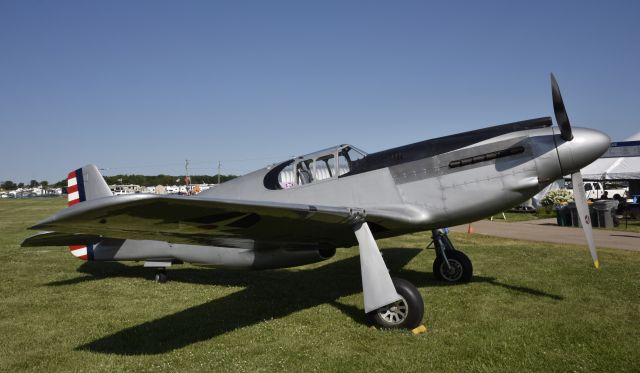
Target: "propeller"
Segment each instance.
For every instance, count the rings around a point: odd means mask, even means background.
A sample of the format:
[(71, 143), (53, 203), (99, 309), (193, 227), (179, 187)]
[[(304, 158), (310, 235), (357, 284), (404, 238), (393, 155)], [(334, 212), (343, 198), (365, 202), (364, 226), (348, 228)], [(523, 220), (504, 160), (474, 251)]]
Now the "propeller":
[(551, 74), (552, 98), (553, 102), (554, 112), (556, 119), (556, 121), (561, 131), (561, 138), (566, 141), (571, 141), (573, 138), (573, 136), (569, 120), (562, 98), (559, 88), (558, 84), (552, 72)]
[[(589, 210), (587, 203), (583, 180), (580, 170), (571, 173), (572, 182), (575, 202), (585, 236), (594, 264), (595, 268), (599, 268), (599, 261), (594, 240)], [(574, 138), (569, 120), (556, 79), (551, 72), (551, 76), (552, 95), (554, 110), (556, 121), (560, 129), (561, 133), (560, 137), (566, 141), (570, 141)]]
[(595, 268), (599, 268), (599, 262), (593, 235), (589, 209), (587, 203), (583, 180), (581, 173), (579, 171), (571, 174), (571, 176), (574, 194), (574, 198), (583, 229)]

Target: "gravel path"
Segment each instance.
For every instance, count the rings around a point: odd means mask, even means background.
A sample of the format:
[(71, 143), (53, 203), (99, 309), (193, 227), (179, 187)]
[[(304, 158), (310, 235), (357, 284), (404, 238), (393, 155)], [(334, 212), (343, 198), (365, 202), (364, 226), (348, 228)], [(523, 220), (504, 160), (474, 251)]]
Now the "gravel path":
[[(518, 222), (511, 222), (483, 220), (472, 223), (474, 234), (481, 234), (523, 240), (582, 245), (586, 245), (584, 234), (581, 228), (568, 227), (561, 227), (556, 225), (556, 218), (551, 219), (542, 219)], [(594, 229), (594, 236), (597, 248), (610, 248), (634, 251), (640, 251), (640, 233), (598, 229)], [(467, 232), (469, 225), (463, 225), (452, 227), (451, 230), (457, 232)]]

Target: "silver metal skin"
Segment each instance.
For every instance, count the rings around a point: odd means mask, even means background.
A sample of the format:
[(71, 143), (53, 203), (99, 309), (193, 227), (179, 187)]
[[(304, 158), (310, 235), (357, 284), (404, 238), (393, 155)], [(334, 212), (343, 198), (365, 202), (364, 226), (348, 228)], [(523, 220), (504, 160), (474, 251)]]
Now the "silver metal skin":
[(359, 245), (365, 311), (367, 313), (374, 311), (384, 306), (401, 300), (401, 296), (396, 291), (375, 240), (366, 222), (355, 225), (354, 229)]
[(293, 159), (292, 173), (299, 164), (305, 175), (288, 188), (281, 189), (268, 185), (270, 175), (279, 170), (278, 165), (269, 166), (215, 187), (193, 197), (145, 195), (104, 196), (106, 184), (94, 165), (82, 167), (87, 200), (60, 211), (31, 228), (47, 232), (26, 239), (22, 246), (71, 245), (93, 245), (93, 260), (146, 260), (150, 262), (169, 262), (173, 260), (239, 268), (275, 268), (295, 266), (323, 260), (332, 256), (336, 248), (359, 244), (366, 313), (400, 300), (374, 239), (434, 229), (471, 222), (502, 211), (529, 199), (550, 183), (591, 163), (607, 150), (610, 140), (604, 133), (584, 128), (571, 128), (567, 117), (563, 125), (564, 136), (551, 126), (551, 118), (538, 118), (532, 126), (511, 124), (508, 131), (492, 128), (457, 135), (459, 146), (445, 138), (432, 140), (433, 146), (447, 149), (439, 152), (413, 144), (379, 158), (380, 166), (349, 174), (337, 164), (325, 176), (320, 175), (322, 159), (335, 158), (350, 145), (340, 145)]
[(571, 141), (565, 141), (560, 138), (556, 138), (557, 144), (558, 157), (560, 162), (560, 166), (564, 175), (580, 171), (580, 169), (593, 162), (593, 154), (602, 154), (609, 148), (611, 141), (608, 136), (596, 130), (585, 128), (572, 128), (573, 138)]
[[(162, 241), (140, 240), (122, 240), (106, 239), (97, 244), (94, 249), (94, 261), (121, 261), (144, 260), (148, 263), (154, 261), (165, 263), (170, 263), (175, 260), (186, 262), (205, 264), (216, 267), (221, 267), (241, 269), (271, 269), (296, 266), (323, 261), (335, 255), (335, 250), (320, 250), (316, 248), (298, 248), (294, 249), (278, 248), (266, 250), (258, 250), (196, 245), (174, 244)], [(155, 266), (164, 267), (168, 265)]]

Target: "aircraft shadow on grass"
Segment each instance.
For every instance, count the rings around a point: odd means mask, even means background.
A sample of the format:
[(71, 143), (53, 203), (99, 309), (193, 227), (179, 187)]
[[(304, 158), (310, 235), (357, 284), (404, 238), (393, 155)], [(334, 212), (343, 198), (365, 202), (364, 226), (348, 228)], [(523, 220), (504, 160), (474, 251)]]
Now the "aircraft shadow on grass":
[[(330, 304), (358, 323), (368, 323), (367, 317), (360, 308), (339, 302), (338, 298), (362, 292), (358, 256), (342, 259), (312, 270), (238, 271), (202, 268), (173, 269), (169, 271), (170, 281), (219, 286), (238, 286), (244, 289), (200, 305), (125, 329), (78, 347), (78, 350), (124, 355), (149, 355), (163, 353), (218, 336), (234, 330), (274, 318), (278, 318), (323, 304)], [(392, 275), (407, 279), (419, 287), (450, 286), (435, 280), (430, 273), (402, 269), (410, 260), (420, 253), (419, 249), (396, 248), (383, 250), (384, 257)], [(69, 280), (50, 283), (47, 286), (63, 286), (112, 277), (144, 277), (149, 275), (149, 268), (125, 266), (119, 263), (88, 263), (82, 265), (78, 271), (88, 275)], [(535, 296), (561, 300), (559, 296), (530, 288), (505, 284), (488, 277), (474, 276), (473, 283), (486, 283)]]

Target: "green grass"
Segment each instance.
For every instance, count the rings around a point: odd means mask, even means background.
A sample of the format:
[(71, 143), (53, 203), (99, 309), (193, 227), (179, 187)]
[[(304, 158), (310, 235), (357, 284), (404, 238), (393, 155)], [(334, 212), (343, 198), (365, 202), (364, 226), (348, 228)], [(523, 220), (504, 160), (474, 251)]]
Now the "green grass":
[(520, 371), (637, 371), (640, 358), (640, 281), (640, 253), (601, 249), (602, 270), (594, 270), (585, 247), (522, 242), (481, 236), (451, 235), (455, 244), (473, 259), (476, 277), (470, 284), (447, 286), (432, 280), (431, 267), (435, 252), (421, 249), (428, 243), (428, 234), (417, 234), (379, 241), (392, 275), (408, 279), (418, 286), (426, 303), (424, 323), (429, 331), (416, 337), (405, 331), (382, 331), (371, 328), (364, 318), (357, 248), (342, 249), (329, 261), (299, 268), (257, 272), (218, 270), (185, 265), (169, 269), (170, 282), (162, 285), (149, 281), (154, 272), (138, 264), (84, 263), (72, 257), (64, 248), (20, 249), (19, 242), (30, 234), (25, 228), (65, 205), (62, 199), (0, 201), (0, 253), (3, 263), (0, 281), (0, 371), (161, 371), (397, 371), (401, 372)]
[[(504, 218), (505, 216), (507, 222), (513, 222), (526, 221), (538, 219), (545, 218), (555, 217), (555, 215), (545, 216), (546, 215), (540, 216), (536, 213), (514, 212), (504, 212), (504, 216), (500, 213), (493, 215), (493, 219), (499, 221), (505, 221)], [(491, 217), (488, 217), (487, 220), (491, 219)]]

